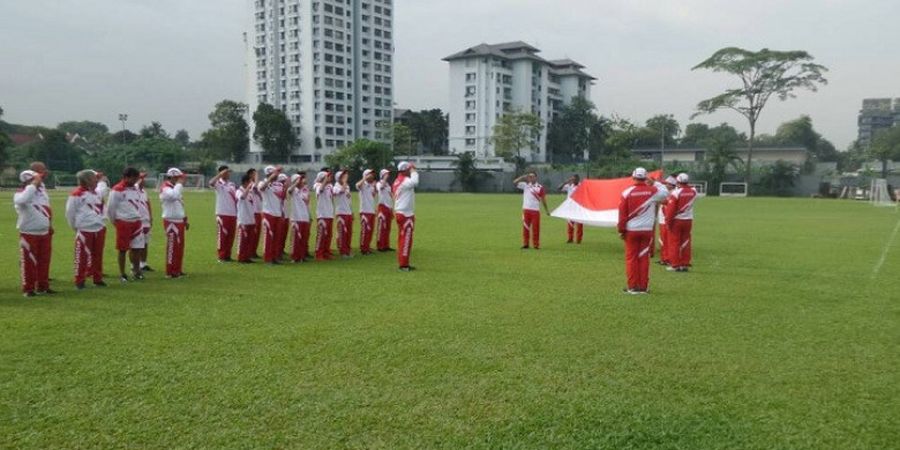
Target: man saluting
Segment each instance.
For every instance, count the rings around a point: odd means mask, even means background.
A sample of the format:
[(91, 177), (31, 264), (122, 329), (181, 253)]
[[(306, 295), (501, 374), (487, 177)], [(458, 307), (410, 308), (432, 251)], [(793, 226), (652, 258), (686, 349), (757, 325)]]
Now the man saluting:
[(415, 221), (415, 190), (419, 182), (419, 176), (414, 165), (408, 162), (401, 162), (398, 166), (399, 175), (392, 185), (395, 206), (394, 210), (399, 230), (398, 245), (398, 261), (401, 271), (408, 272), (415, 269), (410, 264), (410, 258), (413, 240)]
[(617, 228), (621, 237), (625, 242), (625, 251), (627, 282), (628, 286), (624, 291), (629, 294), (647, 294), (649, 286), (649, 272), (650, 250), (653, 238), (653, 230), (658, 203), (664, 201), (668, 193), (665, 188), (657, 185), (647, 185), (647, 171), (640, 167), (635, 169), (632, 175), (635, 184), (623, 191), (620, 202)]
[(523, 242), (522, 250), (529, 249), (531, 243), (536, 250), (540, 249), (540, 209), (542, 205), (545, 211), (549, 216), (549, 210), (546, 203), (546, 194), (545, 189), (537, 180), (536, 172), (532, 171), (512, 181), (516, 188), (523, 191), (523, 213), (522, 218), (523, 228), (522, 230)]

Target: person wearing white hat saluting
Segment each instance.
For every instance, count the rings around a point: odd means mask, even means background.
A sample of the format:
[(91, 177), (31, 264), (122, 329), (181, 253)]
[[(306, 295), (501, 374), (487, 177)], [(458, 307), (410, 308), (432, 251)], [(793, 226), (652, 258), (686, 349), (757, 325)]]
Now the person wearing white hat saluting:
[[(669, 263), (669, 257), (667, 253), (669, 249), (668, 242), (668, 228), (666, 227), (665, 208), (665, 203), (663, 203), (659, 209), (657, 220), (660, 227), (658, 243), (660, 248), (660, 259), (657, 264), (667, 266)], [(675, 189), (677, 181), (674, 176), (668, 176), (664, 181), (667, 192), (671, 193)]]
[(360, 251), (362, 255), (372, 255), (371, 244), (375, 225), (376, 211), (376, 200), (377, 194), (376, 187), (375, 172), (370, 169), (366, 169), (363, 173), (363, 178), (355, 185), (359, 194), (360, 214)]
[(625, 242), (625, 252), (627, 283), (627, 287), (624, 291), (630, 294), (647, 294), (649, 287), (649, 274), (650, 248), (653, 244), (653, 228), (655, 224), (658, 203), (664, 201), (668, 193), (665, 189), (647, 184), (647, 172), (644, 168), (638, 167), (633, 172), (634, 185), (623, 191), (620, 202), (617, 228), (621, 237)]
[(104, 287), (102, 259), (104, 248), (104, 236), (105, 228), (103, 199), (96, 191), (97, 183), (97, 173), (91, 170), (82, 170), (75, 175), (80, 186), (72, 191), (66, 203), (66, 218), (71, 228), (75, 231), (74, 258), (75, 285), (78, 290), (84, 289), (86, 279), (89, 275), (96, 286)]
[(288, 188), (290, 184), (290, 177), (284, 173), (280, 173), (275, 183), (273, 183), (273, 187), (277, 186), (276, 193), (280, 199), (281, 209), (281, 214), (280, 218), (281, 222), (278, 229), (277, 258), (280, 262), (284, 260), (285, 250), (287, 243), (287, 237), (290, 226), (290, 221), (286, 206)]
[(260, 233), (263, 247), (263, 261), (269, 264), (280, 264), (278, 246), (282, 221), (283, 206), (280, 189), (284, 187), (277, 181), (282, 168), (268, 165), (264, 170), (265, 180), (258, 182), (258, 189), (261, 193), (263, 216)]
[(678, 186), (672, 191), (665, 208), (666, 221), (668, 228), (668, 240), (670, 263), (668, 271), (687, 272), (691, 266), (692, 250), (691, 246), (693, 215), (693, 206), (697, 196), (696, 190), (689, 183), (689, 176), (684, 173), (678, 175), (676, 179)]
[(349, 183), (349, 172), (345, 170), (337, 172), (333, 189), (335, 204), (337, 240), (338, 251), (344, 259), (351, 257), (351, 247), (353, 224), (352, 201), (352, 195)]
[(401, 162), (398, 166), (399, 175), (393, 184), (394, 208), (399, 230), (398, 243), (398, 261), (400, 270), (408, 272), (415, 269), (410, 264), (410, 258), (413, 241), (415, 222), (415, 190), (419, 182), (419, 176), (414, 165), (408, 162)]
[(49, 207), (49, 199), (43, 184), (43, 176), (35, 170), (24, 170), (19, 177), (21, 186), (13, 196), (14, 206), (18, 216), (16, 226), (19, 232), (21, 265), (22, 289), (24, 297), (32, 297), (39, 293), (51, 294), (55, 293), (49, 286), (49, 271), (52, 233), (51, 228), (51, 213)]
[(185, 233), (189, 228), (188, 219), (185, 213), (183, 197), (183, 184), (186, 176), (179, 168), (170, 168), (166, 173), (166, 179), (161, 188), (159, 196), (161, 201), (163, 225), (167, 237), (166, 256), (166, 278), (179, 278), (185, 275), (183, 271), (183, 260), (185, 244)]
[(333, 189), (331, 183), (331, 173), (327, 170), (323, 170), (317, 174), (314, 190), (316, 195), (317, 202), (316, 206), (317, 220), (317, 236), (315, 254), (316, 260), (321, 261), (332, 259), (331, 245), (334, 216)]
[(390, 170), (386, 169), (381, 169), (379, 176), (379, 180), (376, 184), (377, 195), (378, 199), (377, 216), (377, 230), (376, 247), (379, 252), (383, 252), (394, 251), (390, 247), (390, 239), (393, 216), (393, 203), (392, 188), (390, 180)]
[(291, 260), (296, 263), (308, 261), (309, 255), (310, 217), (309, 205), (310, 199), (310, 191), (306, 183), (306, 176), (304, 172), (299, 172), (291, 176), (291, 184), (288, 190), (292, 205), (291, 212), (291, 227), (293, 238), (292, 243)]

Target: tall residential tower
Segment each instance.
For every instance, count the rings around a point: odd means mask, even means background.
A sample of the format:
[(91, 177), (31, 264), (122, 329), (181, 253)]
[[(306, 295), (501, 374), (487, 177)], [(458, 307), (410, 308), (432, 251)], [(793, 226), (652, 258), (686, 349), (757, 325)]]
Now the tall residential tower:
[[(391, 123), (393, 108), (393, 0), (248, 0), (251, 17), (251, 30), (248, 34), (248, 100), (252, 114), (259, 103), (267, 103), (285, 112), (299, 137), (299, 144), (290, 162), (318, 162), (327, 154), (360, 138), (387, 141), (389, 136), (381, 130)], [(261, 161), (261, 148), (252, 144), (250, 160)]]
[(534, 150), (521, 155), (529, 162), (547, 162), (546, 145), (547, 127), (565, 105), (569, 104), (574, 97), (579, 96), (590, 99), (591, 87), (596, 78), (582, 71), (585, 67), (570, 59), (546, 60), (538, 56), (539, 50), (521, 41), (501, 44), (480, 44), (444, 58), (450, 65), (450, 117), (449, 144), (451, 153), (473, 152), (479, 158), (496, 156), (491, 138), (494, 125), (503, 113), (510, 111), (531, 112), (541, 118), (545, 130), (535, 139)]

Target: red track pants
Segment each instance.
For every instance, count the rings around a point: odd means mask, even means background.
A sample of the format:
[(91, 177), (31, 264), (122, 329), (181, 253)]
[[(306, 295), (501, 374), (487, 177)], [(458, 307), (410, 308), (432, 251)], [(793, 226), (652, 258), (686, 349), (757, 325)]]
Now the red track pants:
[(649, 285), (649, 275), (650, 247), (652, 246), (653, 235), (652, 231), (628, 231), (625, 236), (625, 255), (626, 271), (628, 288), (636, 290), (647, 290)]
[(309, 221), (304, 222), (294, 221), (291, 225), (293, 238), (292, 245), (291, 259), (296, 262), (304, 260), (309, 257), (309, 242), (311, 225)]
[(669, 237), (669, 233), (667, 225), (661, 223), (659, 231), (659, 237), (658, 242), (660, 250), (660, 260), (667, 263), (670, 262), (670, 258), (667, 252), (668, 252), (670, 246), (668, 241)]
[(239, 225), (237, 232), (237, 241), (238, 253), (237, 260), (240, 262), (245, 262), (250, 261), (254, 254), (254, 248), (252, 247), (254, 234), (255, 234), (255, 224), (249, 224), (247, 225)]
[(360, 213), (360, 251), (364, 254), (371, 253), (371, 245), (374, 232), (376, 214), (366, 213)]
[(413, 240), (415, 224), (415, 216), (405, 216), (401, 214), (396, 214), (399, 233), (398, 240), (398, 247), (397, 252), (399, 267), (408, 267), (410, 264), (410, 257), (413, 244)]
[(392, 209), (384, 205), (380, 204), (378, 206), (377, 224), (378, 230), (376, 246), (378, 250), (385, 250), (390, 248), (390, 238), (393, 215)]
[(337, 234), (337, 243), (339, 251), (342, 256), (347, 256), (351, 254), (351, 247), (353, 223), (353, 215), (338, 215), (336, 224)]
[(333, 218), (319, 218), (317, 222), (316, 259), (319, 260), (326, 260), (332, 258), (331, 246), (332, 238), (333, 222)]
[(278, 248), (280, 233), (280, 229), (283, 222), (281, 217), (264, 214), (262, 219), (261, 236), (264, 253), (263, 258), (266, 263), (270, 263), (279, 259), (280, 254)]
[(183, 272), (183, 263), (185, 244), (185, 222), (175, 222), (164, 220), (163, 223), (166, 234), (167, 241), (166, 250), (166, 275), (173, 276), (180, 276)]
[(583, 239), (584, 229), (584, 224), (572, 221), (568, 221), (567, 231), (568, 241), (571, 242), (575, 239), (577, 239), (576, 243), (581, 243)]
[(691, 242), (692, 226), (692, 220), (683, 220), (675, 219), (672, 227), (668, 231), (669, 238), (667, 243), (669, 248), (669, 254), (671, 265), (677, 268), (691, 266), (692, 256), (692, 246)]
[(523, 210), (522, 222), (523, 224), (522, 234), (523, 238), (523, 246), (529, 246), (529, 236), (534, 248), (540, 248), (540, 223), (541, 219), (539, 211), (529, 210)]
[(217, 253), (220, 260), (230, 259), (232, 255), (232, 249), (235, 241), (237, 218), (234, 216), (227, 216), (219, 215), (217, 218)]
[(105, 233), (105, 228), (95, 232), (80, 231), (76, 231), (74, 249), (74, 263), (75, 281), (76, 285), (83, 283), (89, 275), (95, 283), (103, 280), (103, 271), (102, 258), (104, 249)]
[(20, 234), (21, 269), (22, 287), (23, 293), (39, 291), (47, 291), (49, 288), (49, 270), (51, 255), (51, 247), (52, 235), (48, 233), (44, 235), (23, 234)]
[(260, 241), (262, 234), (262, 225), (263, 213), (255, 213), (254, 217), (255, 219), (255, 223), (251, 237), (250, 247), (251, 247), (253, 256), (258, 258), (258, 250)]

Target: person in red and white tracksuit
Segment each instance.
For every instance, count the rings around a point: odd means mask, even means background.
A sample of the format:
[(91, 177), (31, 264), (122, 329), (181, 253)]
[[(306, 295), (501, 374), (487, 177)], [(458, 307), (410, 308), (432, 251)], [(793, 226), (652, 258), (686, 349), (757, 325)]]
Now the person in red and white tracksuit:
[(250, 196), (248, 197), (253, 205), (255, 222), (254, 233), (251, 239), (252, 256), (255, 260), (260, 258), (258, 252), (259, 244), (262, 231), (263, 209), (263, 204), (262, 193), (258, 187), (258, 174), (256, 169), (250, 169), (245, 173), (252, 178), (253, 183)]
[[(665, 208), (665, 202), (658, 209), (657, 222), (659, 226), (659, 237), (658, 242), (660, 250), (660, 259), (657, 264), (668, 266), (670, 259), (667, 252), (669, 248), (667, 240), (668, 240), (668, 228), (666, 227)], [(664, 184), (668, 193), (670, 193), (674, 190), (676, 183), (675, 177), (669, 176), (665, 180)]]
[(78, 290), (84, 289), (86, 279), (89, 275), (96, 286), (107, 286), (103, 280), (103, 272), (102, 259), (104, 248), (103, 234), (105, 230), (104, 211), (104, 205), (102, 199), (96, 192), (97, 180), (96, 172), (89, 170), (82, 170), (75, 175), (80, 185), (70, 195), (66, 204), (66, 216), (68, 224), (75, 231), (74, 258), (75, 285)]
[(377, 208), (377, 228), (376, 247), (379, 252), (384, 252), (393, 251), (390, 247), (390, 241), (391, 229), (393, 218), (393, 205), (392, 186), (390, 180), (390, 171), (386, 169), (382, 169), (379, 175), (379, 180), (376, 185), (378, 203)]
[(281, 199), (281, 223), (278, 229), (277, 259), (284, 262), (285, 256), (285, 250), (287, 243), (287, 237), (290, 230), (290, 221), (289, 214), (287, 210), (287, 191), (290, 184), (290, 177), (286, 174), (280, 173), (275, 183), (278, 187), (276, 192), (280, 192), (279, 198)]
[(163, 226), (167, 238), (166, 253), (166, 278), (179, 278), (185, 275), (183, 271), (183, 261), (185, 245), (185, 234), (189, 227), (188, 219), (185, 212), (183, 196), (183, 184), (186, 176), (182, 171), (176, 168), (170, 168), (166, 173), (166, 180), (163, 184), (159, 196), (161, 203)]
[(333, 193), (336, 217), (336, 226), (337, 244), (340, 255), (346, 259), (352, 257), (351, 252), (351, 246), (353, 225), (352, 200), (352, 194), (348, 179), (350, 174), (346, 171), (338, 171), (336, 177), (336, 181), (333, 187)]
[(410, 264), (410, 259), (415, 227), (415, 190), (419, 182), (419, 175), (414, 165), (408, 162), (401, 162), (398, 166), (398, 177), (394, 182), (392, 188), (394, 200), (394, 212), (398, 226), (398, 260), (400, 271), (408, 271), (415, 270)]
[(529, 249), (531, 244), (535, 250), (540, 249), (540, 209), (542, 205), (545, 212), (549, 216), (549, 210), (546, 203), (546, 194), (545, 189), (541, 184), (537, 182), (537, 176), (535, 172), (529, 172), (524, 175), (514, 180), (513, 183), (518, 189), (523, 191), (523, 204), (522, 227), (523, 244), (522, 249)]
[(18, 216), (16, 225), (19, 233), (21, 275), (23, 296), (32, 297), (39, 293), (52, 294), (56, 292), (49, 288), (49, 271), (51, 252), (52, 226), (52, 214), (42, 175), (35, 170), (26, 170), (20, 174), (19, 179), (22, 184), (14, 196), (14, 206)]
[(290, 214), (291, 224), (292, 238), (291, 260), (296, 263), (305, 262), (309, 260), (309, 244), (311, 224), (309, 204), (310, 200), (310, 190), (306, 183), (306, 176), (303, 172), (292, 175), (291, 180), (291, 184), (288, 190), (288, 194), (291, 201), (291, 210)]
[(670, 264), (668, 271), (687, 272), (691, 266), (692, 258), (692, 227), (694, 215), (693, 209), (697, 194), (696, 190), (689, 185), (689, 175), (682, 173), (677, 176), (677, 186), (670, 195), (665, 210), (667, 227)]
[(377, 195), (375, 175), (374, 170), (368, 169), (363, 172), (363, 179), (356, 184), (356, 188), (359, 194), (360, 214), (360, 251), (362, 255), (369, 255), (373, 254), (371, 247), (372, 240), (376, 223), (376, 201)]
[(152, 209), (150, 201), (145, 188), (145, 183), (146, 173), (142, 172), (139, 177), (139, 179), (135, 186), (139, 194), (140, 199), (139, 210), (141, 216), (142, 232), (144, 236), (143, 243), (143, 247), (140, 251), (140, 266), (142, 272), (153, 272), (153, 270), (148, 264), (148, 256), (149, 244), (151, 239), (153, 218), (152, 220)]
[(316, 259), (320, 261), (332, 259), (333, 255), (331, 249), (333, 224), (335, 215), (333, 198), (332, 174), (327, 171), (322, 171), (317, 174), (314, 190), (317, 202), (316, 206), (317, 222), (317, 235), (315, 255)]
[(269, 264), (279, 264), (281, 253), (279, 246), (281, 233), (280, 229), (283, 223), (283, 212), (284, 186), (277, 180), (281, 172), (281, 167), (268, 166), (263, 170), (267, 178), (257, 184), (258, 188), (262, 196), (262, 207), (263, 213), (261, 233), (262, 244), (264, 249), (263, 260)]
[(648, 292), (649, 286), (649, 272), (650, 248), (653, 244), (653, 228), (655, 224), (658, 203), (665, 200), (667, 193), (661, 186), (647, 185), (647, 171), (643, 168), (637, 168), (633, 173), (634, 185), (623, 191), (620, 202), (617, 228), (621, 237), (625, 242), (625, 252), (627, 283), (626, 293), (633, 294), (643, 294)]
[(138, 280), (144, 279), (140, 264), (142, 251), (145, 246), (145, 240), (140, 209), (142, 204), (141, 196), (136, 186), (140, 175), (137, 169), (128, 167), (124, 170), (122, 180), (113, 187), (109, 194), (107, 209), (107, 214), (116, 231), (116, 248), (118, 252), (118, 263), (121, 282), (129, 282), (125, 270), (126, 255), (130, 259), (133, 277)]
[(210, 180), (209, 185), (216, 193), (216, 206), (215, 210), (217, 227), (217, 257), (220, 262), (231, 262), (233, 245), (236, 237), (237, 217), (237, 202), (236, 195), (237, 187), (230, 181), (231, 171), (228, 166), (219, 166), (217, 175)]
[(253, 241), (253, 236), (255, 232), (256, 223), (255, 218), (255, 207), (252, 200), (254, 196), (253, 192), (255, 182), (253, 178), (250, 174), (244, 174), (241, 181), (241, 186), (235, 191), (237, 217), (237, 242), (238, 252), (237, 261), (244, 264), (251, 263), (254, 254)]
[[(569, 220), (567, 223), (567, 243), (570, 244), (574, 242), (581, 244), (583, 239), (584, 229), (584, 224)], [(580, 176), (576, 174), (571, 177), (563, 184), (559, 186), (558, 190), (567, 194), (567, 198), (571, 199), (577, 188), (580, 183)]]

